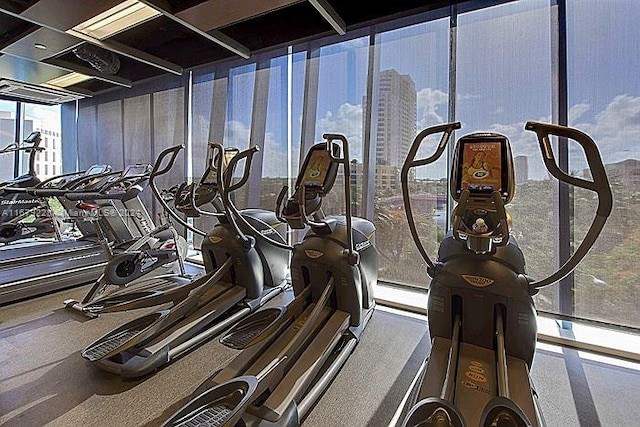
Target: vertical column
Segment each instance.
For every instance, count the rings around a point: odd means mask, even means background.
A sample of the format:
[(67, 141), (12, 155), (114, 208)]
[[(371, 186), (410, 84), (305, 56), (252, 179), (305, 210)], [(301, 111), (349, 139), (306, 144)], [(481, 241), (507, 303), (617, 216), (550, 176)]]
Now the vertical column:
[[(453, 4), (450, 8), (449, 52), (449, 89), (448, 112), (448, 121), (451, 122), (456, 120), (457, 68), (457, 19), (458, 15), (457, 6)], [(451, 194), (447, 191), (447, 207), (445, 210), (445, 232), (448, 230), (451, 220), (450, 216), (454, 202)], [(447, 148), (447, 170), (451, 169), (454, 145), (450, 143)], [(451, 140), (455, 140), (455, 135), (453, 135)]]
[(317, 104), (319, 77), (320, 47), (309, 49), (306, 65), (304, 96), (302, 118), (302, 142), (301, 140), (299, 163), (301, 166), (308, 148), (312, 146), (315, 141), (315, 133), (317, 110)]
[(377, 143), (376, 132), (372, 132), (372, 129), (377, 129), (377, 114), (372, 113), (378, 109), (378, 85), (380, 66), (380, 48), (376, 43), (375, 33), (372, 26), (371, 33), (369, 37), (369, 50), (367, 79), (366, 98), (363, 125), (363, 186), (362, 205), (365, 209), (359, 214), (372, 221), (374, 212), (375, 184), (376, 149)]
[(61, 104), (61, 137), (62, 173), (67, 173), (78, 170), (78, 150), (77, 127), (77, 114), (78, 100)]
[[(554, 121), (561, 125), (568, 126), (568, 97), (567, 74), (567, 43), (566, 0), (555, 0), (556, 4), (552, 6), (552, 28), (556, 33), (555, 44), (557, 56), (557, 68), (553, 74), (557, 80), (554, 84), (556, 91), (553, 97), (557, 96), (557, 101), (553, 103)], [(573, 230), (571, 225), (572, 209), (572, 191), (568, 184), (559, 181), (558, 186), (558, 265), (563, 265), (571, 257), (573, 237)], [(559, 282), (559, 310), (562, 315), (573, 316), (575, 300), (574, 289), (574, 274), (573, 272)], [(568, 142), (566, 138), (558, 138), (557, 157), (559, 168), (569, 174), (569, 163)], [(570, 329), (570, 322), (562, 322), (563, 328)]]

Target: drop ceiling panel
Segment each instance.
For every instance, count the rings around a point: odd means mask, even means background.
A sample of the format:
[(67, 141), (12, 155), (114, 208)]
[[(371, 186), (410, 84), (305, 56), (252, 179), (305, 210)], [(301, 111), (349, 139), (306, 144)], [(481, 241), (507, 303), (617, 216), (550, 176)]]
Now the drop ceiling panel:
[(36, 21), (60, 30), (67, 30), (107, 10), (120, 3), (123, 0), (40, 0), (20, 14), (27, 19)]
[[(58, 53), (72, 48), (77, 45), (83, 43), (76, 38), (68, 35), (41, 27), (6, 47), (1, 50), (4, 52), (13, 55), (39, 61), (52, 56)], [(36, 44), (42, 44), (46, 46), (46, 50), (35, 48)]]
[(185, 68), (209, 62), (224, 57), (230, 56), (229, 52), (215, 43), (202, 37), (180, 24), (166, 17), (162, 16), (151, 21), (132, 28), (114, 36), (110, 39), (136, 48), (177, 64)]
[(298, 2), (301, 0), (209, 0), (192, 7), (183, 11), (175, 13), (176, 16), (188, 22), (188, 23), (205, 32), (248, 19)]
[(4, 13), (0, 12), (0, 49), (32, 31), (36, 30), (38, 26)]
[(302, 2), (291, 6), (273, 11), (250, 20), (241, 22), (219, 30), (225, 34), (248, 47), (252, 50), (256, 50), (289, 42), (312, 36), (323, 34), (336, 34), (328, 22), (324, 20), (316, 9), (307, 2)]
[(67, 71), (38, 62), (28, 60), (9, 55), (2, 55), (0, 58), (0, 76), (14, 80), (38, 84), (46, 82), (54, 78), (59, 77), (68, 73)]

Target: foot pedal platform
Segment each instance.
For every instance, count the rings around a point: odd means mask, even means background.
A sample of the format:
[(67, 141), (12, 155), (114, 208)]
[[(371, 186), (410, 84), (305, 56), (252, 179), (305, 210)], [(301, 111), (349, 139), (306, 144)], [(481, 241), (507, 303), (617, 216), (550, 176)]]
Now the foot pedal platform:
[(243, 350), (255, 339), (279, 319), (285, 311), (281, 306), (274, 308), (268, 308), (255, 312), (238, 323), (224, 336), (220, 340), (221, 343), (230, 348), (238, 350)]
[(218, 427), (234, 425), (239, 421), (247, 407), (255, 397), (254, 394), (258, 384), (258, 378), (251, 376), (244, 376), (235, 378), (212, 388), (206, 391), (193, 399), (166, 421), (162, 426), (182, 426), (186, 427), (199, 426), (205, 426)]
[(92, 362), (95, 362), (121, 352), (135, 345), (138, 341), (138, 337), (157, 321), (163, 315), (160, 313), (153, 313), (124, 325), (99, 339), (82, 351), (82, 356)]

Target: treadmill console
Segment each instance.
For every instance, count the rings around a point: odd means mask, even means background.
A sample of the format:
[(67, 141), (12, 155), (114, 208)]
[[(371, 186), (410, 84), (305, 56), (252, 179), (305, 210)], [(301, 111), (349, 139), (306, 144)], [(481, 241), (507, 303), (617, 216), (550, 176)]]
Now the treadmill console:
[(506, 136), (490, 133), (477, 133), (465, 136), (459, 139), (455, 149), (451, 181), (451, 193), (454, 200), (459, 201), (461, 195), (464, 190), (468, 190), (472, 196), (479, 197), (485, 195), (490, 198), (494, 191), (498, 191), (505, 204), (513, 198), (515, 186), (513, 162), (509, 142)]

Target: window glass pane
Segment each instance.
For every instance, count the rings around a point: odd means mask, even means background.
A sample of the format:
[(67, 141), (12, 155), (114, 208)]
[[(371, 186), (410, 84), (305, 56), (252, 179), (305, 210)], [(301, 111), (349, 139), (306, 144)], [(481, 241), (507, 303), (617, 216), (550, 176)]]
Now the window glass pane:
[(284, 185), (291, 187), (291, 178), (297, 177), (298, 169), (301, 136), (302, 108), (304, 89), (305, 65), (306, 53), (302, 52), (272, 59), (270, 64), (269, 77), (269, 91), (267, 109), (266, 126), (260, 194), (260, 207), (269, 210), (274, 210), (278, 194)]
[[(535, 134), (523, 130), (527, 120), (551, 121), (551, 107), (552, 81), (551, 77), (550, 2), (546, 0), (532, 0), (524, 2), (513, 2), (459, 15), (458, 23), (456, 116), (464, 125), (458, 136), (477, 131), (487, 131), (503, 133), (510, 139), (516, 166), (516, 196), (507, 208), (513, 218), (513, 232), (525, 256), (527, 273), (537, 279), (543, 279), (557, 269), (557, 221), (556, 182), (550, 179), (542, 161)], [(541, 291), (536, 300), (538, 309), (558, 311), (558, 287), (552, 286)]]
[[(224, 128), (224, 145), (227, 147), (234, 147), (243, 150), (249, 147), (251, 132), (251, 124), (253, 108), (253, 100), (256, 72), (256, 63), (239, 66), (229, 70), (227, 99), (226, 120)], [(240, 208), (247, 208), (248, 184), (243, 187), (232, 194), (236, 205)], [(241, 176), (244, 165), (244, 162), (239, 162), (235, 172), (236, 177)]]
[[(49, 106), (33, 104), (21, 104), (24, 111), (24, 117), (22, 128), (23, 138), (27, 136), (33, 131), (37, 131), (41, 132), (42, 141), (41, 146), (45, 148), (44, 153), (40, 152), (36, 157), (36, 165), (41, 165), (40, 171), (44, 172), (39, 175), (39, 178), (44, 179), (51, 177), (55, 175), (54, 171), (58, 171), (62, 168), (61, 139), (61, 110), (60, 105)], [(28, 157), (24, 156), (21, 165), (22, 174), (28, 172)]]
[[(15, 102), (0, 100), (0, 150), (16, 142), (15, 134), (16, 104)], [(14, 177), (14, 154), (0, 154), (0, 182)]]
[[(426, 265), (420, 255), (410, 234), (405, 213), (400, 182), (400, 171), (416, 134), (426, 127), (447, 121), (449, 69), (449, 19), (445, 18), (382, 33), (376, 37), (376, 52), (379, 56), (379, 69), (374, 77), (373, 102), (371, 109), (371, 142), (375, 148), (375, 176), (374, 223), (377, 229), (376, 242), (379, 253), (379, 277), (384, 280), (426, 287), (428, 283), (425, 272)], [(444, 235), (446, 223), (447, 179), (446, 155), (440, 161), (425, 168), (412, 169), (409, 179), (413, 214), (420, 238), (430, 257), (435, 256), (438, 243)], [(430, 155), (436, 148), (426, 141), (420, 155), (430, 150)]]
[[(609, 2), (584, 0), (567, 2), (569, 110), (570, 125), (578, 128), (589, 134), (598, 144), (609, 178), (614, 198), (614, 208), (606, 226), (595, 245), (575, 273), (574, 293), (575, 301), (574, 312), (578, 316), (640, 328), (640, 313), (638, 306), (640, 295), (640, 285), (637, 279), (640, 275), (636, 243), (640, 237), (640, 228), (636, 225), (640, 212), (638, 185), (640, 181), (640, 124), (638, 113), (640, 109), (640, 83), (635, 72), (640, 62), (639, 37), (640, 3), (632, 0)], [(573, 194), (573, 249), (577, 247), (591, 223), (596, 207), (594, 193), (584, 190), (575, 190)], [(570, 169), (580, 176), (586, 173), (582, 154), (576, 150), (570, 150)]]
[[(369, 51), (369, 37), (362, 37), (351, 40), (326, 46), (320, 49), (318, 86), (317, 91), (317, 112), (315, 126), (315, 141), (305, 141), (307, 149), (312, 143), (322, 141), (323, 133), (334, 133), (343, 134), (348, 139), (350, 161), (361, 166), (351, 167), (357, 171), (352, 178), (351, 185), (352, 215), (357, 216), (365, 215), (360, 206), (362, 195), (362, 174), (357, 174), (358, 168), (362, 169), (363, 157), (363, 104), (366, 93), (366, 87)], [(325, 214), (340, 214), (345, 212), (344, 183), (343, 167), (340, 167), (337, 179), (331, 193), (324, 199), (323, 208)]]

